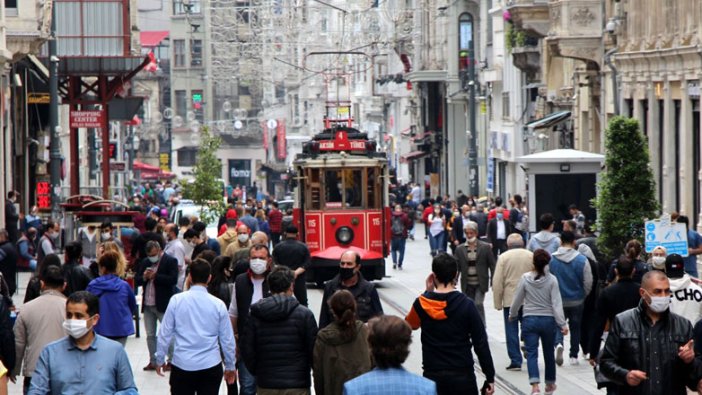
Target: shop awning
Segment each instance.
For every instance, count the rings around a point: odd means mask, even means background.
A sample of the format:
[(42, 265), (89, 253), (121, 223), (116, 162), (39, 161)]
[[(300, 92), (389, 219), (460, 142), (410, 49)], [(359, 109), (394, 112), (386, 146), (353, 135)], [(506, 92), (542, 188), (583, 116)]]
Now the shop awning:
[(424, 157), (428, 155), (428, 153), (424, 151), (415, 151), (408, 153), (401, 156), (401, 158), (400, 158), (402, 162), (407, 162), (419, 159)]
[(164, 39), (169, 36), (170, 32), (168, 31), (141, 31), (140, 34), (141, 46), (150, 48), (159, 46)]
[(143, 173), (160, 173), (158, 172), (162, 170), (157, 166), (150, 165), (139, 161), (135, 160), (132, 165), (133, 172), (134, 171), (139, 171)]
[(154, 173), (150, 172), (144, 173), (141, 174), (141, 179), (144, 180), (155, 180), (168, 179), (172, 179), (176, 177), (175, 174), (167, 171), (162, 170), (158, 170), (160, 171)]
[(563, 111), (559, 112), (552, 113), (540, 119), (527, 123), (526, 127), (530, 129), (534, 129), (549, 128), (559, 123), (568, 119), (571, 115), (571, 111)]

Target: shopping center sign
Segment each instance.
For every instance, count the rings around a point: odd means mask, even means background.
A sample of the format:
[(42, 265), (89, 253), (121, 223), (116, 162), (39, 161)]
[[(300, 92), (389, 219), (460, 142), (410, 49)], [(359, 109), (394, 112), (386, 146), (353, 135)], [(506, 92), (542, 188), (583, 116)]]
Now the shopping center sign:
[(105, 114), (103, 110), (87, 110), (83, 111), (70, 111), (70, 120), (69, 124), (70, 128), (101, 128), (105, 125), (103, 123)]

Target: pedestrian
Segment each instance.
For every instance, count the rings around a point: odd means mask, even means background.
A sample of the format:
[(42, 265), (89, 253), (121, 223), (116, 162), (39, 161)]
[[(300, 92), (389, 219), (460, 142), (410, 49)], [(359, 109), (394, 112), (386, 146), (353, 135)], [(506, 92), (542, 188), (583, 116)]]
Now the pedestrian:
[(571, 230), (573, 233), (582, 235), (585, 231), (586, 218), (584, 214), (578, 209), (577, 205), (571, 204), (568, 209), (573, 221), (575, 222), (575, 228)]
[(117, 244), (124, 253), (124, 245), (122, 241), (117, 237), (115, 237), (114, 230), (115, 230), (113, 224), (109, 221), (104, 221), (100, 227), (100, 243), (113, 242)]
[(505, 218), (504, 212), (505, 212), (503, 208), (498, 206), (495, 210), (495, 218), (489, 221), (488, 226), (488, 240), (492, 247), (492, 252), (496, 260), (499, 255), (507, 250), (507, 236), (513, 232), (512, 227), (508, 219)]
[[(572, 232), (566, 231), (561, 234), (561, 247), (552, 255), (548, 270), (557, 278), (562, 300), (564, 313), (569, 325), (570, 335), (570, 343), (569, 356), (571, 365), (579, 365), (578, 352), (580, 345), (581, 323), (585, 299), (592, 287), (592, 270), (586, 258), (575, 249), (575, 238)], [(563, 363), (563, 334), (556, 332), (556, 362), (560, 367)]]
[(687, 216), (679, 215), (676, 222), (685, 224), (687, 232), (688, 255), (685, 259), (685, 272), (694, 278), (698, 278), (697, 259), (697, 255), (702, 254), (702, 236), (696, 231), (689, 226), (689, 220)]
[(17, 264), (19, 257), (17, 250), (15, 246), (16, 241), (11, 241), (9, 232), (5, 229), (0, 229), (0, 271), (8, 286), (10, 296), (14, 295), (17, 289), (17, 281), (16, 277), (17, 269)]
[(524, 239), (525, 243), (528, 233), (528, 217), (526, 208), (525, 208), (522, 196), (518, 194), (515, 194), (510, 201), (511, 208), (509, 212), (510, 223), (514, 231), (520, 233)]
[[(240, 225), (243, 225), (235, 217), (231, 218), (226, 218), (225, 223), (225, 231), (216, 239), (220, 245), (220, 250), (225, 256), (229, 245), (236, 242), (238, 234), (237, 230)], [(229, 210), (227, 215), (229, 215), (229, 212), (234, 212), (234, 210)]]
[(461, 208), (461, 212), (458, 216), (454, 218), (452, 226), (452, 250), (455, 255), (455, 249), (461, 244), (465, 243), (465, 237), (464, 226), (467, 222), (471, 221), (470, 216), (470, 207), (467, 205), (463, 205)]
[(648, 262), (647, 262), (650, 266), (652, 270), (657, 270), (666, 271), (666, 263), (665, 265), (667, 254), (667, 249), (662, 246), (657, 246), (651, 251), (651, 256)]
[(164, 253), (176, 259), (178, 263), (178, 276), (177, 289), (181, 292), (184, 288), (185, 273), (187, 266), (190, 261), (190, 257), (186, 255), (186, 250), (181, 239), (177, 237), (179, 229), (174, 223), (168, 223), (164, 229), (165, 233), (166, 245), (164, 249)]
[(187, 244), (191, 246), (192, 252), (190, 258), (192, 262), (202, 253), (206, 251), (211, 251), (211, 249), (204, 239), (201, 236), (200, 232), (196, 231), (197, 230), (191, 228), (186, 231), (184, 235), (184, 240), (185, 238)]
[(383, 312), (378, 293), (374, 285), (363, 278), (361, 271), (361, 257), (356, 251), (348, 250), (341, 254), (340, 263), (339, 274), (325, 283), (319, 318), (319, 327), (324, 328), (332, 322), (332, 316), (328, 306), (328, 301), (335, 292), (342, 289), (348, 290), (353, 294), (357, 304), (357, 313), (358, 317), (361, 321), (366, 322), (372, 317), (383, 314)]
[(258, 226), (258, 222), (253, 216), (255, 213), (255, 209), (252, 204), (251, 208), (247, 205), (244, 209), (244, 214), (240, 219), (241, 222), (247, 226), (247, 228), (254, 232), (259, 230)]
[[(149, 353), (149, 364), (142, 369), (148, 371), (156, 370), (157, 322), (162, 323), (166, 309), (173, 295), (178, 278), (178, 264), (176, 259), (162, 252), (160, 245), (156, 240), (150, 240), (145, 247), (147, 256), (138, 266), (135, 276), (135, 286), (143, 286), (142, 312), (144, 320), (144, 326), (147, 336), (147, 345)], [(166, 365), (166, 370), (170, 369), (170, 365)]]
[(78, 241), (68, 242), (65, 248), (63, 271), (66, 286), (63, 293), (67, 296), (75, 292), (86, 290), (93, 277), (88, 267), (84, 266), (82, 261), (83, 257), (82, 250), (82, 243)]
[(311, 262), (310, 252), (307, 246), (303, 243), (297, 240), (298, 236), (298, 230), (296, 226), (291, 226), (286, 229), (285, 240), (278, 244), (273, 251), (272, 256), (274, 265), (282, 265), (287, 267), (294, 271), (295, 277), (295, 281), (294, 294), (300, 304), (306, 307), (308, 306), (308, 301), (306, 285), (306, 271)]
[(42, 220), (39, 211), (38, 206), (35, 205), (31, 207), (30, 213), (26, 214), (25, 219), (25, 223), (24, 230), (27, 231), (31, 228), (35, 228), (37, 230), (41, 229), (42, 225)]
[[(60, 258), (55, 254), (49, 254), (44, 259), (41, 264), (38, 265), (37, 270), (33, 273), (28, 282), (23, 303), (26, 304), (40, 296), (41, 292), (41, 277), (48, 267), (53, 266), (60, 268), (62, 267)], [(0, 284), (4, 282), (4, 278), (0, 283)], [(8, 298), (9, 296), (9, 290), (8, 292)]]
[(514, 233), (508, 236), (507, 243), (509, 250), (501, 254), (497, 260), (494, 276), (492, 281), (494, 306), (498, 311), (503, 309), (503, 314), (507, 351), (511, 363), (505, 369), (513, 371), (521, 371), (522, 361), (522, 355), (520, 348), (519, 326), (522, 321), (522, 314), (517, 312), (516, 319), (510, 321), (509, 317), (515, 292), (524, 274), (533, 270), (533, 253), (524, 248), (524, 241), (520, 234)]
[(309, 395), (311, 383), (310, 375), (315, 341), (318, 329), (313, 313), (307, 308), (301, 305), (293, 295), (294, 272), (286, 266), (275, 266), (267, 278), (271, 295), (252, 305), (249, 319), (244, 330), (246, 334), (241, 344), (241, 354), (248, 369), (256, 378), (258, 395)]
[[(271, 295), (266, 276), (271, 269), (272, 263), (268, 246), (261, 244), (256, 244), (250, 248), (249, 269), (244, 273), (235, 276), (235, 285), (231, 303), (229, 307), (229, 315), (235, 336), (240, 344), (246, 340), (246, 334), (244, 330), (248, 322), (251, 305)], [(239, 377), (241, 395), (251, 395), (256, 394), (256, 378), (249, 372), (244, 363), (240, 360), (237, 365)]]
[(253, 244), (250, 238), (250, 229), (246, 224), (242, 224), (236, 227), (237, 240), (230, 243), (225, 251), (224, 254), (233, 258), (237, 251), (246, 248), (251, 247)]
[(473, 300), (483, 323), (485, 325), (485, 319), (484, 300), (490, 285), (490, 280), (494, 275), (496, 265), (495, 258), (488, 243), (478, 240), (478, 224), (474, 222), (470, 221), (464, 224), (464, 230), (466, 242), (456, 249), (455, 257), (457, 261), (460, 273), (460, 283), (462, 292)]
[(516, 291), (510, 310), (510, 319), (516, 322), (521, 307), (523, 316), (522, 328), (526, 352), (529, 381), (532, 387), (532, 395), (540, 394), (540, 378), (538, 362), (538, 352), (539, 340), (541, 342), (545, 366), (545, 395), (552, 395), (556, 388), (556, 362), (554, 356), (554, 334), (567, 335), (568, 331), (565, 318), (561, 296), (556, 277), (545, 270), (551, 259), (549, 253), (542, 249), (537, 249), (533, 254), (533, 270), (523, 274)]
[(528, 244), (528, 249), (532, 252), (539, 248), (544, 249), (551, 254), (556, 252), (560, 245), (560, 240), (557, 234), (553, 232), (554, 226), (555, 225), (553, 216), (549, 213), (544, 213), (539, 218), (539, 227), (540, 231), (531, 237)]
[(692, 325), (696, 324), (702, 317), (702, 287), (692, 282), (690, 274), (685, 273), (684, 258), (678, 254), (671, 254), (666, 259), (666, 268), (665, 272), (669, 279), (672, 294), (670, 307), (670, 311), (689, 320)]
[(134, 314), (138, 314), (136, 301), (133, 289), (128, 283), (116, 275), (117, 268), (120, 257), (118, 252), (110, 251), (102, 254), (98, 260), (98, 265), (101, 276), (89, 282), (87, 290), (99, 298), (101, 318), (95, 327), (95, 332), (105, 337), (119, 342), (122, 346), (126, 346), (127, 338), (135, 333), (133, 318)]
[(19, 200), (19, 193), (16, 191), (9, 191), (7, 195), (7, 199), (5, 202), (5, 224), (8, 235), (8, 239), (11, 244), (15, 245), (19, 238), (19, 219), (20, 217), (18, 209), (16, 205)]
[(157, 241), (162, 250), (165, 246), (165, 241), (162, 235), (156, 232), (157, 221), (152, 218), (147, 218), (144, 222), (145, 231), (137, 236), (132, 245), (131, 256), (136, 259), (136, 262), (142, 262), (147, 256), (146, 246), (149, 241)]
[(40, 353), (31, 381), (28, 395), (61, 394), (89, 394), (93, 395), (136, 394), (136, 387), (127, 353), (120, 344), (96, 334), (94, 328), (100, 320), (98, 298), (87, 291), (79, 291), (69, 296), (66, 302), (66, 319), (63, 323), (63, 327), (69, 336), (49, 344)]
[(60, 228), (59, 223), (52, 221), (54, 220), (48, 219), (46, 226), (46, 230), (40, 239), (37, 251), (37, 264), (40, 265), (44, 258), (46, 256), (50, 254), (56, 254), (58, 250), (56, 246), (56, 241), (58, 240), (60, 233)]
[[(487, 215), (484, 211), (484, 207), (483, 204), (476, 204), (478, 205), (471, 209), (471, 213), (469, 216), (470, 220), (477, 223), (478, 227), (478, 238), (483, 241), (487, 241), (487, 226), (488, 222)], [(465, 226), (465, 222), (463, 225)]]
[(207, 285), (208, 292), (219, 299), (228, 307), (231, 303), (234, 286), (231, 276), (231, 258), (227, 256), (223, 255), (215, 258), (211, 268), (212, 276)]
[[(63, 293), (64, 285), (64, 278), (60, 267), (50, 266), (44, 272), (41, 277), (42, 291), (39, 297), (21, 306), (13, 329), (15, 338), (16, 361), (13, 371), (15, 376), (21, 372), (24, 377), (23, 384), (23, 393), (27, 393), (35, 367), (41, 351), (48, 344), (64, 337), (63, 322), (65, 318), (66, 298)], [(12, 377), (14, 382), (16, 377)]]
[[(636, 239), (631, 239), (625, 246), (624, 251), (628, 258), (634, 262), (635, 268), (633, 280), (638, 283), (641, 283), (643, 277), (650, 269), (649, 265), (641, 259), (643, 248), (642, 244)], [(613, 262), (610, 266), (606, 281), (608, 284), (613, 282), (615, 278), (614, 271), (617, 262)]]
[[(157, 374), (162, 376), (170, 346), (174, 339), (174, 348), (169, 382), (172, 395), (215, 395), (219, 393), (219, 389), (223, 376), (228, 385), (236, 381), (236, 342), (227, 314), (227, 309), (223, 302), (207, 292), (207, 284), (211, 277), (211, 270), (208, 262), (197, 258), (191, 265), (186, 283), (190, 286), (188, 291), (174, 295), (167, 307), (158, 335), (158, 348), (155, 356)], [(224, 372), (221, 364), (224, 363)]]
[(433, 207), (433, 211), (427, 216), (427, 223), (429, 226), (428, 233), (429, 231), (429, 240), (432, 258), (435, 256), (441, 251), (445, 252), (446, 243), (445, 239), (446, 233), (446, 224), (447, 220), (439, 204), (435, 204)]
[(200, 238), (203, 240), (210, 250), (214, 251), (217, 256), (221, 255), (221, 250), (219, 242), (213, 238), (209, 238), (206, 231), (207, 225), (201, 221), (197, 221), (192, 225), (192, 229), (199, 233)]
[(78, 241), (80, 242), (82, 249), (82, 257), (85, 261), (89, 262), (96, 259), (97, 250), (97, 246), (100, 236), (95, 225), (90, 225), (85, 227), (81, 227), (78, 231)]
[(694, 365), (695, 355), (692, 342), (693, 334), (692, 326), (688, 320), (669, 311), (671, 293), (669, 281), (665, 273), (656, 270), (644, 274), (639, 293), (642, 299), (637, 307), (618, 314), (612, 323), (601, 358), (601, 372), (608, 378), (618, 384), (618, 395), (652, 395), (656, 394), (679, 395), (687, 394), (686, 383), (691, 390), (702, 390), (699, 374)]
[(393, 263), (393, 269), (399, 268), (402, 271), (403, 265), (406, 241), (408, 237), (409, 230), (412, 226), (412, 222), (402, 208), (401, 204), (396, 204), (391, 218), (391, 255)]
[[(485, 327), (474, 302), (463, 293), (457, 291), (456, 286), (458, 278), (458, 264), (455, 258), (446, 254), (440, 254), (432, 260), (432, 272), (427, 278), (425, 292), (414, 301), (406, 320), (414, 330), (421, 328), (422, 360), (425, 377), (435, 382), (438, 395), (454, 394), (460, 388), (463, 394), (478, 395), (478, 388), (474, 371), (473, 348), (478, 358), (482, 371), (486, 378), (483, 387), (488, 395), (494, 393), (494, 382), (495, 372)], [(374, 349), (373, 342), (370, 349)]]
[(242, 248), (235, 253), (231, 261), (232, 267), (232, 274), (234, 278), (240, 274), (245, 272), (250, 268), (249, 264), (250, 250), (252, 246), (259, 244), (269, 246), (269, 242), (267, 237), (265, 233), (259, 231), (253, 233), (250, 238), (251, 243), (251, 247)]
[(279, 243), (283, 232), (285, 230), (282, 226), (283, 213), (279, 209), (279, 205), (277, 201), (273, 201), (271, 204), (272, 207), (268, 214), (268, 221), (270, 229), (270, 236), (272, 243), (273, 249)]
[[(630, 258), (623, 254), (617, 261), (616, 271), (617, 281), (605, 288), (601, 293), (598, 298), (594, 317), (590, 344), (589, 359), (590, 365), (594, 367), (600, 363), (600, 347), (606, 328), (613, 323), (616, 316), (620, 313), (638, 306), (641, 298), (639, 293), (640, 284), (635, 282), (632, 277), (635, 270), (634, 264)], [(611, 395), (616, 395), (616, 385), (610, 383), (605, 385), (607, 388), (607, 393)]]
[(17, 267), (20, 268), (28, 269), (32, 271), (36, 270), (37, 265), (36, 244), (37, 229), (33, 227), (29, 227), (27, 231), (23, 232), (17, 243), (18, 259)]
[(265, 210), (261, 209), (257, 209), (255, 215), (258, 225), (258, 230), (263, 232), (266, 233), (267, 237), (270, 238), (271, 234), (270, 228), (268, 220), (266, 216)]
[(412, 331), (408, 324), (400, 318), (392, 315), (384, 315), (372, 319), (369, 323), (369, 333), (368, 342), (375, 364), (375, 368), (369, 372), (347, 382), (343, 386), (343, 394), (348, 395), (379, 395), (396, 394), (419, 395), (437, 395), (437, 386), (432, 380), (410, 373), (402, 367), (409, 354), (409, 348), (412, 338)]
[(313, 366), (315, 394), (341, 395), (344, 383), (358, 376), (367, 372), (371, 369), (371, 362), (370, 351), (368, 347), (368, 330), (366, 325), (356, 318), (356, 300), (348, 290), (339, 290), (329, 300), (329, 307), (332, 311), (334, 319), (332, 323), (318, 332), (314, 350)]

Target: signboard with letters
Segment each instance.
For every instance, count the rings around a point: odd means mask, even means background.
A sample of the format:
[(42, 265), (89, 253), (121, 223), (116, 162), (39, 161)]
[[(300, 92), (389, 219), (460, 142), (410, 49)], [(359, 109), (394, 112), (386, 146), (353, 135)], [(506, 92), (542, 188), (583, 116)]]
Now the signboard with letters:
[(336, 132), (334, 140), (321, 140), (319, 144), (320, 151), (366, 151), (366, 140), (348, 140), (348, 133), (344, 131)]
[(42, 181), (37, 183), (36, 191), (37, 201), (37, 206), (41, 209), (51, 208), (51, 203), (50, 186), (49, 182)]
[(671, 222), (670, 215), (665, 215), (660, 218), (661, 219), (646, 221), (645, 226), (645, 249), (647, 253), (652, 252), (655, 247), (662, 246), (666, 248), (668, 255), (673, 254), (678, 254), (684, 257), (688, 256), (687, 230), (685, 224)]
[(102, 128), (104, 125), (104, 110), (86, 110), (84, 111), (70, 111), (70, 117), (69, 124), (70, 128)]

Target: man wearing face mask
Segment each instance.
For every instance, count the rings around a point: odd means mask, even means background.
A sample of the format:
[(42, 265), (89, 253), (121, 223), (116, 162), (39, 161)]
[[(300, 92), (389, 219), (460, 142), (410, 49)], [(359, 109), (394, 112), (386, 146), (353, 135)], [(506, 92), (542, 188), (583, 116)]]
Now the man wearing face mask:
[(98, 395), (117, 394), (137, 394), (132, 371), (126, 351), (120, 344), (96, 334), (94, 328), (100, 318), (98, 298), (87, 291), (80, 291), (71, 295), (66, 302), (66, 319), (62, 325), (69, 336), (49, 344), (43, 349), (36, 364), (28, 394), (32, 395), (81, 393)]
[(702, 383), (694, 365), (695, 360), (692, 325), (687, 319), (669, 311), (670, 302), (672, 294), (669, 281), (665, 273), (655, 270), (646, 273), (643, 277), (640, 290), (641, 300), (638, 306), (617, 315), (611, 326), (601, 358), (601, 372), (608, 378), (618, 384), (619, 395), (635, 394), (650, 395), (660, 394), (683, 395), (687, 393), (685, 386), (696, 391)]
[(327, 302), (337, 290), (345, 289), (349, 291), (353, 294), (357, 304), (357, 316), (359, 320), (366, 322), (370, 319), (383, 313), (377, 290), (373, 284), (364, 279), (360, 271), (361, 267), (361, 257), (356, 251), (348, 250), (341, 255), (339, 273), (337, 276), (325, 283), (324, 291), (319, 319), (319, 328), (322, 329), (332, 322), (332, 313)]
[[(231, 260), (231, 265), (232, 279), (235, 279), (240, 274), (247, 272), (249, 269), (249, 259), (251, 246), (239, 250), (236, 252)], [(253, 233), (250, 238), (251, 244), (253, 246), (259, 244), (268, 246), (269, 242), (266, 233), (259, 231)]]
[(508, 250), (506, 241), (508, 236), (513, 233), (513, 229), (509, 221), (505, 216), (505, 211), (501, 206), (495, 207), (495, 218), (489, 221), (487, 234), (489, 242), (492, 246), (492, 250), (495, 260), (502, 253), (506, 252)]
[[(256, 244), (249, 249), (249, 268), (247, 272), (236, 276), (235, 285), (229, 310), (229, 314), (238, 345), (247, 340), (242, 337), (249, 318), (250, 306), (271, 295), (266, 278), (267, 273), (271, 270), (272, 262), (268, 246), (261, 244)], [(246, 368), (245, 364), (240, 361), (238, 367), (241, 395), (252, 395), (256, 393), (256, 379)]]
[(17, 244), (17, 248), (19, 256), (18, 259), (18, 267), (23, 268), (28, 268), (31, 270), (35, 270), (37, 266), (36, 245), (36, 239), (37, 231), (35, 227), (30, 227), (27, 231), (23, 233)]
[(305, 277), (305, 273), (310, 263), (310, 254), (309, 250), (305, 244), (297, 240), (298, 230), (296, 226), (289, 226), (286, 230), (285, 240), (277, 245), (273, 251), (273, 262), (277, 265), (281, 265), (286, 266), (294, 271), (295, 278), (294, 289), (294, 294), (300, 304), (307, 307), (308, 303)]
[(184, 238), (188, 244), (192, 249), (192, 253), (190, 257), (191, 261), (194, 261), (203, 251), (210, 250), (209, 246), (205, 242), (200, 236), (200, 233), (193, 229), (189, 229), (184, 233)]
[(178, 269), (179, 273), (177, 286), (179, 290), (183, 290), (186, 269), (187, 265), (186, 260), (186, 251), (182, 241), (178, 237), (179, 228), (173, 223), (165, 225), (165, 237), (167, 241), (166, 247), (164, 249), (164, 253), (175, 258), (178, 263)]
[(39, 245), (37, 253), (37, 264), (40, 266), (45, 256), (51, 254), (55, 254), (57, 251), (56, 243), (58, 239), (60, 232), (60, 228), (59, 224), (50, 219), (46, 223), (46, 230), (39, 241)]
[(227, 248), (223, 255), (231, 256), (233, 260), (235, 255), (239, 250), (251, 247), (252, 243), (250, 239), (249, 228), (245, 225), (241, 224), (236, 229), (237, 237), (236, 241), (230, 243)]
[(464, 226), (464, 230), (466, 237), (466, 242), (458, 247), (455, 254), (460, 274), (460, 284), (462, 292), (473, 300), (483, 322), (485, 324), (485, 319), (484, 300), (491, 283), (491, 279), (494, 275), (496, 266), (496, 262), (488, 244), (478, 239), (478, 224), (469, 220)]
[(198, 221), (193, 224), (192, 229), (199, 233), (201, 238), (206, 243), (210, 250), (214, 251), (217, 255), (217, 256), (221, 255), (221, 251), (220, 244), (214, 239), (208, 237), (206, 231), (206, 227), (207, 227), (205, 223), (201, 221)]
[(113, 232), (114, 228), (111, 222), (106, 221), (101, 224), (100, 229), (100, 238), (101, 242), (112, 241), (116, 243), (120, 248), (122, 250), (124, 250), (124, 246), (122, 242), (119, 238), (114, 237), (114, 233)]
[[(148, 371), (156, 370), (157, 322), (161, 322), (178, 280), (178, 263), (176, 259), (162, 252), (159, 243), (155, 241), (149, 241), (146, 246), (147, 257), (139, 264), (135, 277), (135, 286), (143, 286), (143, 294), (142, 311), (144, 318), (144, 325), (147, 336), (147, 345), (149, 352), (150, 362), (143, 370)], [(166, 369), (171, 367), (167, 364)]]

